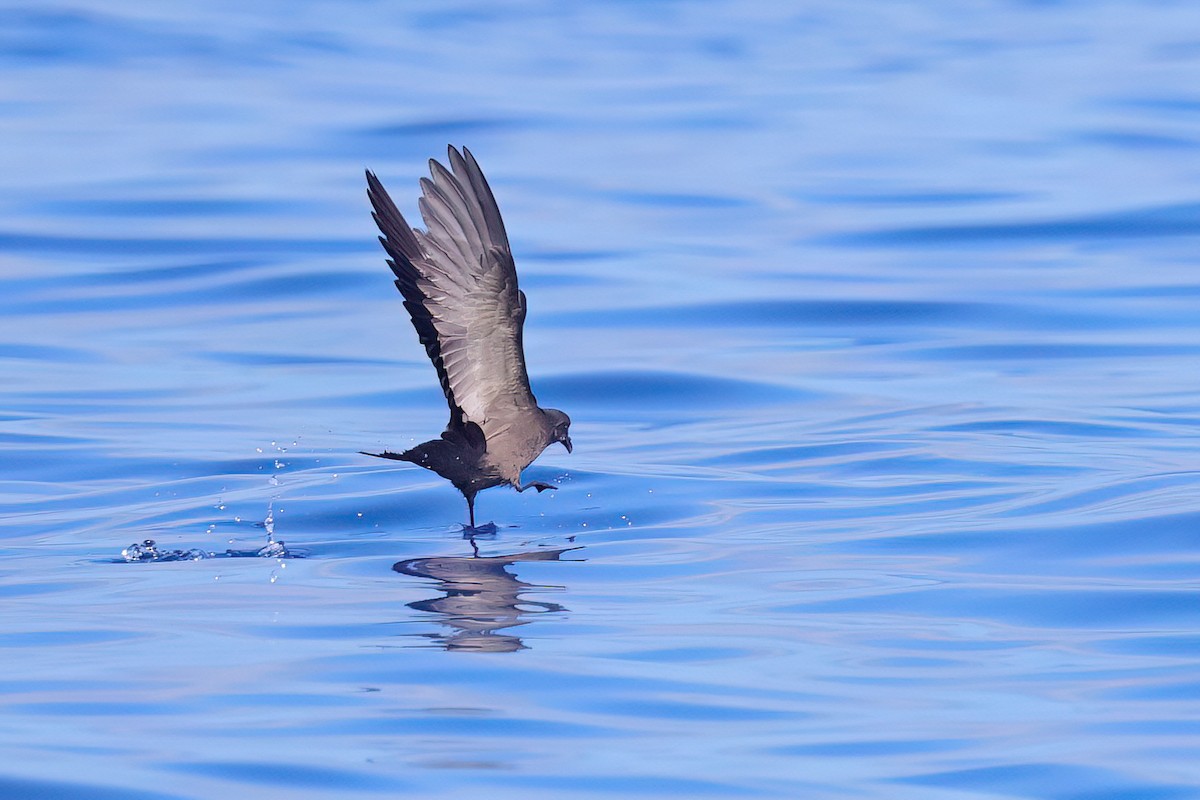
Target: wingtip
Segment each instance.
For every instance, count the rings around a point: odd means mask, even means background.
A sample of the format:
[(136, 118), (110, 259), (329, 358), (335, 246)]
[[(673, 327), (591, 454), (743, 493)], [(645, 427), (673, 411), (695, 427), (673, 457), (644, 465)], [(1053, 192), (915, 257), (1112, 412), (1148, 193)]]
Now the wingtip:
[(366, 168), (365, 174), (368, 190), (368, 196), (372, 198), (372, 205), (375, 205), (375, 198), (381, 195), (386, 195), (386, 191), (381, 182), (372, 170)]
[(462, 150), (464, 161), (473, 169), (478, 172), (482, 173), (478, 165), (478, 163), (473, 154), (465, 145)]

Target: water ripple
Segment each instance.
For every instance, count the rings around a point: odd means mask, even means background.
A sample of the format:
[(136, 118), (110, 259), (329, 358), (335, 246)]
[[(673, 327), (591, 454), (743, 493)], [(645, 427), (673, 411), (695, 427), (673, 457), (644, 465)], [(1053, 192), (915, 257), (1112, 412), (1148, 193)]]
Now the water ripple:
[(977, 244), (1016, 247), (1035, 240), (1066, 241), (1192, 236), (1200, 233), (1200, 204), (1186, 203), (1059, 219), (914, 227), (846, 233), (824, 238), (827, 243), (877, 247)]
[[(828, 4), (801, 12), (779, 3), (489, 5), (474, 1), (416, 11), (379, 4), (154, 5), (51, 1), (0, 12), (0, 60), (6, 67), (0, 256), (0, 659), (2, 795), (17, 797), (626, 797), (1163, 798), (1195, 795), (1198, 733), (1200, 410), (1195, 149), (1194, 12), (1176, 2), (1083, 13), (1067, 4)], [(417, 173), (450, 142), (472, 147), (501, 201), (531, 309), (524, 340), (537, 399), (572, 414), (574, 453), (553, 447), (524, 472), (556, 492), (485, 491), (476, 508), (495, 532), (464, 538), (462, 496), (431, 472), (358, 453), (437, 435), (447, 408), (375, 243), (361, 170), (386, 168), (403, 209), (414, 211)]]

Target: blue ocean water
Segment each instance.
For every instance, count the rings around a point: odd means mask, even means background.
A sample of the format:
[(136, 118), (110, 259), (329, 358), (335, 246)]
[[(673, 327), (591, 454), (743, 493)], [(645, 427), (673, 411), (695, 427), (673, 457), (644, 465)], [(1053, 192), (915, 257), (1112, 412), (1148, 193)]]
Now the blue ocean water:
[[(0, 796), (49, 798), (696, 797), (1145, 800), (1200, 798), (1200, 7), (1171, 2), (679, 3), (196, 3), (74, 1), (0, 6)], [(465, 542), (462, 497), (429, 472), (359, 456), (358, 450), (407, 447), (442, 430), (446, 407), (391, 282), (366, 204), (363, 168), (374, 169), (413, 219), (418, 178), (449, 143), (471, 147), (502, 204), (529, 306), (525, 345), (538, 400), (572, 414), (573, 455), (553, 447), (525, 475), (562, 484), (555, 493), (484, 492), (476, 507), (496, 535)]]

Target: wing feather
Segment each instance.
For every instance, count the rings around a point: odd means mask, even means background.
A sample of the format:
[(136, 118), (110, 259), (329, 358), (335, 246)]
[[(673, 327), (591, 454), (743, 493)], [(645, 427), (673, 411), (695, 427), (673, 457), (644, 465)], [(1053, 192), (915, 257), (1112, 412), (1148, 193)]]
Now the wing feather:
[(489, 439), (510, 426), (513, 419), (536, 408), (525, 364), (522, 335), (526, 304), (520, 289), (507, 236), (494, 196), (471, 152), (449, 147), (450, 170), (435, 161), (430, 161), (431, 178), (421, 178), (422, 195), (417, 202), (427, 230), (411, 229), (375, 176), (368, 171), (368, 193), (391, 267), (417, 333), (435, 367), (451, 411), (451, 428), (475, 422)]

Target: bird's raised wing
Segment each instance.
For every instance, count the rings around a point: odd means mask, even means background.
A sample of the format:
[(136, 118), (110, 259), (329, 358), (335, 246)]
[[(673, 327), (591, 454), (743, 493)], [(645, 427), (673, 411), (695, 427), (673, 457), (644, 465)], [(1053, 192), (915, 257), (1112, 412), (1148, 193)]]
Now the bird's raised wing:
[(367, 171), (368, 194), (396, 282), (423, 345), (435, 367), (450, 408), (452, 429), (474, 421), (488, 439), (521, 413), (536, 407), (524, 361), (522, 331), (526, 308), (524, 293), (519, 290), (514, 263), (498, 206), (480, 168), (469, 151), (449, 148), (450, 171), (436, 161), (430, 160), (431, 179), (422, 178), (419, 208), (428, 230), (411, 229), (376, 177)]

